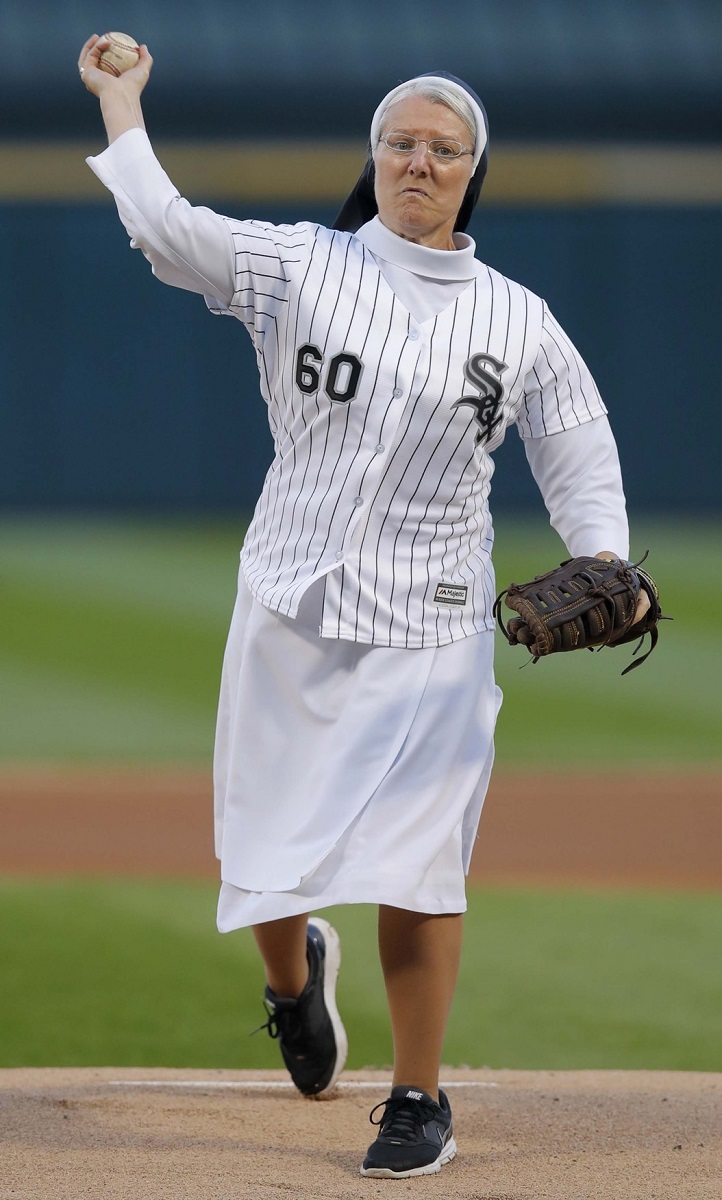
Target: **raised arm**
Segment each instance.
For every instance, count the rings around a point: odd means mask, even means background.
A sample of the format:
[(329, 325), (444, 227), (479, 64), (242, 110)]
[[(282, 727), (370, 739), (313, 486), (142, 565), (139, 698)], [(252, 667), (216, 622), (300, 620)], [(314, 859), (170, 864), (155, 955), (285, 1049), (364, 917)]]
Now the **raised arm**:
[(82, 81), (87, 89), (99, 99), (109, 144), (129, 130), (135, 128), (145, 129), (140, 97), (147, 83), (154, 62), (145, 44), (140, 46), (138, 64), (117, 77), (99, 68), (100, 55), (109, 45), (108, 39), (94, 34), (86, 42), (80, 52), (78, 67)]
[(131, 239), (131, 245), (141, 250), (150, 263), (157, 278), (170, 285), (204, 295), (213, 307), (229, 305), (235, 290), (235, 252), (229, 228), (223, 217), (207, 208), (192, 205), (182, 197), (157, 160), (146, 134), (140, 96), (149, 78), (153, 60), (145, 45), (140, 46), (137, 65), (117, 77), (99, 69), (98, 61), (109, 40), (93, 35), (83, 46), (78, 61), (78, 69), (86, 89), (98, 98), (110, 145), (101, 155), (87, 160), (89, 166), (114, 196), (120, 217)]

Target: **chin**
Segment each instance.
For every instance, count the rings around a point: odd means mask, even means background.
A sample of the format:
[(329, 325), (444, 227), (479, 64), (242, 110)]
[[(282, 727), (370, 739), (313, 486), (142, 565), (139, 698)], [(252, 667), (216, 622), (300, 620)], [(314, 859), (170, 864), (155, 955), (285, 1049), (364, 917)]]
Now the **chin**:
[(438, 224), (436, 220), (431, 221), (427, 201), (423, 198), (413, 198), (402, 205), (396, 217), (398, 225), (403, 228), (406, 233), (417, 235), (422, 235), (428, 232)]

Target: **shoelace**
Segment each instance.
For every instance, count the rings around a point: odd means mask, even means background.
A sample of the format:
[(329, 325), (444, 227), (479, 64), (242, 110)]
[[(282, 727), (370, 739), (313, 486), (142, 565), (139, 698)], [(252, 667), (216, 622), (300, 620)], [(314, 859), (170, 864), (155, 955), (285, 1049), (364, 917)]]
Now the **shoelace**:
[(282, 1038), (284, 1044), (287, 1048), (304, 1041), (304, 1034), (302, 1026), (295, 1025), (293, 1021), (294, 1012), (286, 1010), (274, 1011), (267, 1007), (268, 1019), (265, 1023), (252, 1030), (250, 1036), (265, 1030), (272, 1039)]
[[(404, 1097), (402, 1098), (388, 1099), (375, 1106), (370, 1113), (369, 1120), (374, 1125), (380, 1126), (382, 1137), (407, 1142), (416, 1140), (419, 1125), (433, 1119), (435, 1115), (435, 1106), (425, 1101), (417, 1101)], [(378, 1120), (374, 1120), (374, 1115), (381, 1107), (384, 1111)]]
[(268, 1014), (268, 1020), (255, 1029), (251, 1031), (250, 1037), (264, 1030), (266, 1030), (271, 1038), (276, 1039), (283, 1034), (284, 1018), (288, 1014), (283, 1011), (279, 1012), (269, 1007), (264, 999), (264, 1005)]
[(281, 1031), (274, 1016), (270, 1016), (268, 1021), (262, 1024), (251, 1031), (250, 1032), (249, 1036), (253, 1036), (262, 1031), (267, 1031), (271, 1038), (276, 1039), (280, 1036)]

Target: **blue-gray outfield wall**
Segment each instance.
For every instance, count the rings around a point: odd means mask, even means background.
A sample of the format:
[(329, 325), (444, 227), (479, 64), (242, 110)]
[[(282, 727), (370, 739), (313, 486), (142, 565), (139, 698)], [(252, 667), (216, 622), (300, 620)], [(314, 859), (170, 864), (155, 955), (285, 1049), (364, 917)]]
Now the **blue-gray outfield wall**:
[[(4, 507), (219, 510), (251, 508), (272, 454), (250, 338), (235, 320), (211, 317), (201, 299), (158, 284), (141, 254), (129, 252), (127, 237), (110, 206), (0, 206), (0, 502)], [(640, 511), (720, 513), (722, 498), (718, 462), (722, 431), (719, 358), (722, 302), (722, 212), (712, 209), (614, 209), (481, 211), (471, 228), (482, 259), (543, 295), (589, 363), (607, 403), (620, 449), (630, 507)], [(499, 453), (493, 493), (498, 507), (539, 503), (514, 432)], [(329, 222), (334, 215), (325, 209), (291, 211), (266, 205), (263, 212), (236, 211), (238, 215), (290, 221), (300, 216)]]
[[(149, 45), (155, 59), (152, 81), (142, 103), (155, 136), (254, 138), (265, 130), (276, 136), (365, 137), (372, 112), (390, 87), (421, 72), (444, 68), (476, 86), (488, 109), (493, 139), (597, 139), (718, 141), (722, 135), (722, 7), (719, 0), (459, 0), (443, 5), (437, 0), (331, 0), (267, 0), (262, 5), (225, 0), (78, 0), (69, 4), (51, 0), (0, 0), (0, 137), (97, 136), (97, 108), (78, 85), (75, 69), (78, 51), (90, 32), (121, 27)], [(38, 30), (54, 52), (44, 55), (40, 87), (28, 68), (38, 57)]]

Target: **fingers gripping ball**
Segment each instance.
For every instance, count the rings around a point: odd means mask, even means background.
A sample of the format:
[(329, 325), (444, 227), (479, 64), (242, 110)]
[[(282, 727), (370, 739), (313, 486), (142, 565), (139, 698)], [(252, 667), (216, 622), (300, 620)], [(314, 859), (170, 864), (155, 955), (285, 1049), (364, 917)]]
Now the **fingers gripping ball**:
[(110, 44), (101, 54), (99, 60), (99, 68), (117, 77), (137, 64), (139, 55), (139, 44), (129, 35), (118, 32), (110, 32), (104, 35), (104, 40), (108, 40)]
[[(550, 654), (584, 648), (591, 649), (623, 644), (639, 639), (638, 651), (646, 634), (650, 635), (650, 648), (644, 656), (627, 666), (622, 674), (641, 664), (655, 648), (658, 638), (658, 621), (663, 620), (656, 583), (639, 565), (616, 560), (578, 557), (564, 562), (559, 567), (524, 584), (512, 584), (497, 597), (493, 613), (509, 643), (525, 645), (535, 661)], [(642, 618), (634, 621), (637, 603), (642, 590), (648, 595), (649, 608)], [(501, 615), (501, 601), (506, 596), (506, 607), (518, 614), (505, 625)]]

